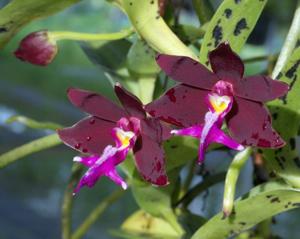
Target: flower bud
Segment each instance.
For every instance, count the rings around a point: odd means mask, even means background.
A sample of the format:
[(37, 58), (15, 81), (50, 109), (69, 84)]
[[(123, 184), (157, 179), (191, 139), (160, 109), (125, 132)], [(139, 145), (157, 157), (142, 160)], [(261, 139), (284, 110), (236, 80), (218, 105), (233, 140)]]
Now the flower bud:
[(55, 40), (50, 38), (49, 36), (49, 32), (46, 30), (41, 30), (43, 31), (34, 32), (26, 36), (21, 42), (18, 49), (14, 52), (15, 56), (21, 60), (23, 61), (27, 61), (33, 64), (38, 65), (45, 66), (52, 62), (53, 58), (56, 56), (57, 52), (57, 45)]

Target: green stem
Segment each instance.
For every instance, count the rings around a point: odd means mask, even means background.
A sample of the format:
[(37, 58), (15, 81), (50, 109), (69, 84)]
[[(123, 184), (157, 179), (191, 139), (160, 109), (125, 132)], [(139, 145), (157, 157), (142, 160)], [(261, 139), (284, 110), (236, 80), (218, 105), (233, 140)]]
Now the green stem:
[(0, 158), (0, 168), (3, 168), (21, 158), (31, 154), (37, 152), (53, 147), (61, 143), (61, 142), (57, 134), (51, 134), (25, 144), (10, 151), (1, 155)]
[(6, 123), (11, 124), (9, 123), (17, 122), (21, 123), (28, 127), (36, 129), (45, 129), (56, 130), (60, 128), (62, 128), (62, 126), (58, 124), (50, 122), (39, 122), (30, 118), (23, 116), (12, 116), (6, 120)]
[(223, 204), (223, 212), (225, 217), (229, 216), (231, 213), (233, 209), (234, 198), (235, 194), (236, 184), (238, 177), (242, 168), (250, 156), (252, 151), (251, 147), (247, 147), (246, 149), (236, 154), (236, 155), (231, 163), (226, 175), (224, 191)]
[(183, 195), (184, 193), (185, 195), (188, 190), (190, 186), (192, 181), (195, 174), (195, 170), (197, 163), (196, 164), (197, 158), (190, 162), (190, 163), (188, 171), (188, 174), (182, 188)]
[(278, 57), (278, 55), (276, 54), (272, 55), (259, 56), (245, 59), (243, 59), (244, 64), (245, 63), (251, 63), (261, 61), (272, 61)]
[(297, 8), (295, 12), (293, 20), (287, 36), (285, 40), (284, 44), (280, 53), (276, 64), (271, 77), (275, 79), (281, 71), (285, 65), (288, 59), (292, 53), (295, 47), (300, 35), (300, 1), (298, 0)]
[(73, 234), (71, 238), (74, 239), (79, 239), (83, 237), (88, 230), (96, 221), (102, 214), (107, 208), (109, 206), (120, 198), (125, 192), (126, 191), (122, 189), (118, 189), (100, 203), (90, 214), (84, 221), (77, 229)]
[(187, 193), (187, 194), (182, 197), (179, 201), (175, 203), (175, 207), (181, 204), (186, 208), (194, 199), (196, 197), (201, 193), (207, 189), (211, 186), (220, 182), (224, 180), (225, 178), (225, 173), (223, 172), (210, 176), (206, 177), (205, 180), (195, 186), (190, 190)]
[(71, 175), (68, 182), (64, 195), (62, 207), (62, 222), (61, 220), (62, 226), (62, 239), (71, 239), (72, 221), (72, 213), (73, 201), (74, 197), (73, 195), (74, 187), (80, 177), (82, 169), (83, 169), (81, 165), (76, 163), (74, 164), (73, 165)]
[(134, 29), (133, 28), (129, 28), (113, 33), (108, 33), (94, 34), (86, 33), (70, 32), (66, 31), (56, 32), (49, 32), (49, 38), (55, 41), (62, 40), (69, 40), (88, 41), (108, 40), (117, 40), (125, 38), (129, 36), (134, 33)]

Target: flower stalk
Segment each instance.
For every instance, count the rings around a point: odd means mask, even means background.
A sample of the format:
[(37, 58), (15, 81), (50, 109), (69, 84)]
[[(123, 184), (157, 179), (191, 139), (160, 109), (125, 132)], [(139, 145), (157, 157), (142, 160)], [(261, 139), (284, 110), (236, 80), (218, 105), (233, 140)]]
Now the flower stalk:
[(250, 157), (252, 150), (249, 146), (246, 149), (241, 152), (237, 153), (232, 162), (228, 170), (226, 175), (224, 191), (223, 204), (223, 209), (224, 217), (227, 217), (232, 213), (235, 194), (236, 185), (240, 172), (242, 168), (245, 164), (248, 158)]
[(76, 184), (78, 181), (82, 171), (82, 166), (78, 164), (74, 164), (72, 168), (71, 176), (70, 176), (64, 195), (62, 207), (62, 214), (61, 219), (62, 219), (61, 223), (62, 227), (62, 239), (71, 239), (72, 229), (72, 210), (74, 198), (73, 194), (73, 190), (74, 184)]
[(135, 29), (131, 28), (127, 28), (115, 33), (102, 33), (98, 34), (90, 33), (81, 33), (77, 32), (61, 31), (49, 32), (49, 38), (54, 41), (65, 40), (87, 41), (91, 41), (110, 40), (117, 40), (125, 38), (133, 34)]
[(71, 238), (72, 239), (81, 239), (86, 233), (89, 229), (103, 213), (108, 207), (119, 199), (124, 195), (125, 191), (121, 189), (119, 189), (115, 191), (105, 199), (99, 203), (99, 204), (90, 214), (84, 221), (76, 230), (73, 234)]
[(48, 135), (38, 139), (32, 141), (14, 149), (8, 152), (1, 155), (0, 158), (0, 169), (3, 168), (19, 159), (34, 153), (37, 152), (53, 147), (62, 143), (57, 134), (56, 133), (54, 134)]

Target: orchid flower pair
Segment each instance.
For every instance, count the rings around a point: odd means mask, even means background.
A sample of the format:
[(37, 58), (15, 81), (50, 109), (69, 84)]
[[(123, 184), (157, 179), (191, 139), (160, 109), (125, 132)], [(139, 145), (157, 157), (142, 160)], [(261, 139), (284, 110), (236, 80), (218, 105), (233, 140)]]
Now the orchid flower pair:
[[(168, 76), (181, 83), (170, 89), (158, 99), (145, 106), (133, 95), (124, 89), (118, 83), (115, 87), (115, 92), (124, 108), (122, 108), (98, 94), (78, 89), (69, 89), (68, 95), (71, 102), (84, 111), (92, 115), (82, 120), (73, 126), (58, 131), (60, 137), (65, 144), (89, 156), (78, 156), (73, 159), (81, 163), (89, 168), (76, 187), (75, 193), (83, 186), (92, 187), (101, 176), (105, 175), (124, 188), (128, 186), (116, 171), (116, 166), (124, 161), (130, 149), (133, 149), (137, 169), (145, 180), (155, 185), (162, 186), (168, 184), (168, 179), (166, 173), (164, 152), (161, 145), (171, 134), (195, 137), (199, 139), (199, 163), (203, 163), (205, 151), (212, 142), (219, 143), (236, 150), (243, 150), (245, 146), (253, 146), (267, 148), (275, 148), (282, 147), (285, 143), (272, 127), (270, 114), (263, 103), (285, 95), (288, 90), (288, 85), (265, 76), (253, 76), (243, 78), (244, 68), (243, 62), (231, 49), (228, 43), (222, 43), (208, 55), (213, 72), (191, 58), (181, 56), (161, 55), (157, 56), (157, 63)], [(224, 122), (226, 122), (230, 135), (225, 134), (221, 129)], [(166, 122), (177, 127), (177, 129), (171, 129), (160, 121)]]

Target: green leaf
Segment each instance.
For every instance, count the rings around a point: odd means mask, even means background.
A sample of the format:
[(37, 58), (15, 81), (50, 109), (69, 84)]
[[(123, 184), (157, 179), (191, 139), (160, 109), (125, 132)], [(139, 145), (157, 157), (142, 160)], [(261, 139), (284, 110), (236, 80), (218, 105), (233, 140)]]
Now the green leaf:
[(121, 229), (127, 232), (129, 232), (137, 234), (141, 234), (145, 237), (142, 238), (172, 238), (174, 239), (179, 238), (180, 235), (171, 227), (169, 223), (162, 219), (157, 217), (154, 217), (147, 213), (141, 210), (135, 212), (125, 220), (126, 221), (122, 224)]
[(190, 137), (184, 137), (176, 136), (169, 139), (164, 142), (164, 148), (166, 156), (167, 166), (167, 170), (168, 172), (173, 170), (184, 165), (189, 161), (197, 157), (198, 153), (198, 147), (199, 143), (197, 139)]
[(11, 0), (5, 7), (0, 10), (0, 49), (3, 48), (8, 41), (24, 26), (34, 20), (39, 18), (44, 17), (51, 15), (68, 7), (75, 3), (79, 2), (79, 0)]
[(201, 24), (202, 25), (210, 20), (213, 15), (214, 11), (213, 7), (209, 0), (193, 0), (193, 5), (197, 15)]
[(154, 0), (150, 1), (146, 0), (121, 0), (123, 7), (137, 33), (155, 50), (161, 53), (177, 55), (183, 55), (191, 57), (197, 60), (197, 58), (191, 50), (179, 40), (179, 39), (171, 30), (167, 25), (159, 14), (159, 9), (158, 0)]
[(156, 52), (151, 48), (150, 48), (146, 42), (138, 39), (131, 47), (128, 53), (127, 58), (127, 66), (129, 70), (135, 74), (144, 75), (155, 75), (155, 74), (159, 73), (160, 69), (157, 64), (155, 60)]
[(285, 147), (275, 150), (263, 150), (263, 156), (270, 171), (281, 177), (295, 187), (300, 188), (300, 160), (296, 145), (296, 138), (298, 134), (300, 118), (300, 104), (299, 100), (300, 88), (300, 45), (294, 51), (287, 64), (279, 75), (280, 80), (289, 84), (290, 86), (290, 90), (287, 95), (270, 103), (269, 107), (273, 117), (273, 126), (287, 143)]
[(131, 46), (131, 44), (128, 40), (122, 39), (123, 40), (107, 41), (99, 41), (87, 43), (82, 43), (82, 48), (89, 59), (94, 63), (98, 65), (106, 72), (116, 72), (122, 70), (126, 65), (126, 57)]
[(249, 229), (258, 223), (277, 214), (300, 206), (299, 202), (300, 200), (300, 191), (291, 187), (280, 181), (274, 181), (263, 184), (254, 188), (242, 198), (236, 201), (235, 206), (235, 214), (227, 218), (223, 219), (223, 214), (222, 212), (216, 215), (199, 229), (193, 236), (192, 239), (217, 239), (230, 237)]
[(210, 22), (206, 32), (201, 46), (200, 57), (200, 62), (208, 65), (208, 53), (212, 50), (217, 47), (218, 44), (224, 41), (228, 41), (230, 45), (235, 52), (239, 52), (249, 36), (253, 29), (267, 1), (265, 0), (224, 0), (220, 6)]
[(183, 231), (180, 225), (177, 221), (177, 218), (172, 208), (172, 195), (177, 185), (176, 183), (179, 173), (178, 169), (168, 173), (170, 184), (164, 187), (153, 187), (153, 185), (137, 183), (137, 179), (132, 182), (132, 189), (133, 195), (137, 203), (142, 209), (148, 213), (153, 216), (162, 218), (168, 222), (179, 235), (183, 235)]

